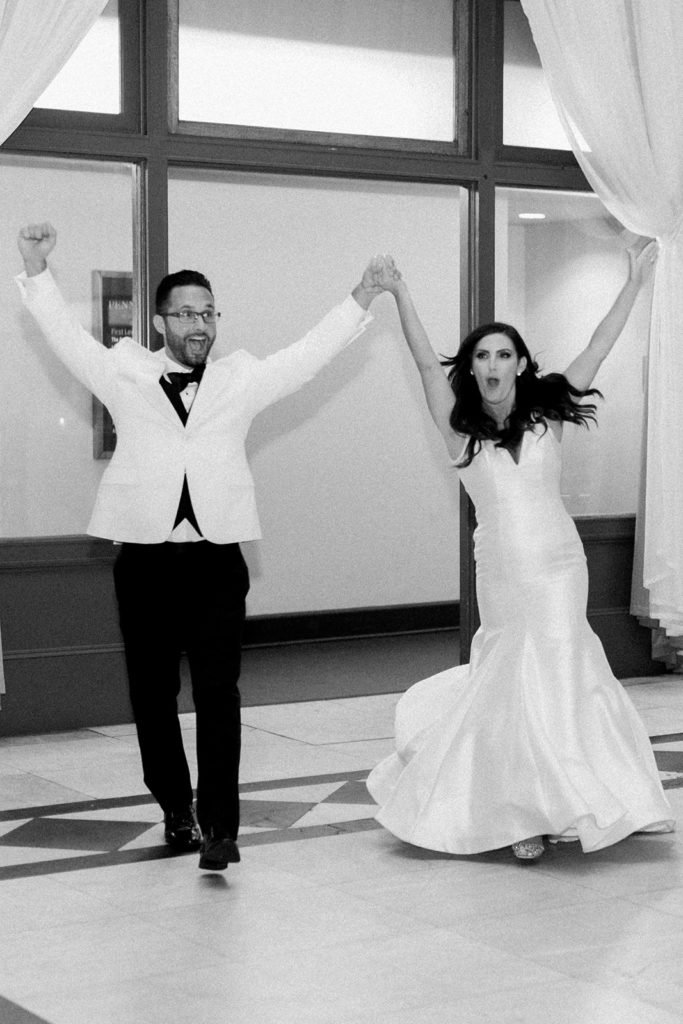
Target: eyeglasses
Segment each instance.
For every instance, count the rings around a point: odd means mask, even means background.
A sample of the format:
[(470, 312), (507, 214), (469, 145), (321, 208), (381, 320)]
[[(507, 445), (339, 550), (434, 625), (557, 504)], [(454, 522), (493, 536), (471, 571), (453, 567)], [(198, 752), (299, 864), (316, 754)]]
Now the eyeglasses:
[(215, 324), (222, 314), (211, 310), (202, 312), (191, 310), (182, 310), (177, 312), (168, 312), (160, 315), (164, 317), (173, 317), (178, 319), (180, 323), (184, 325), (196, 323), (200, 317), (204, 324)]

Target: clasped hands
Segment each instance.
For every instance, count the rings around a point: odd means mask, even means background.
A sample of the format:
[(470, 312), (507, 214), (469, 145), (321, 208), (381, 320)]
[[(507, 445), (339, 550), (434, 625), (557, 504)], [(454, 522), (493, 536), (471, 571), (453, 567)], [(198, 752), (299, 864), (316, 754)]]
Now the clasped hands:
[(352, 292), (353, 297), (366, 309), (377, 295), (384, 291), (389, 291), (395, 294), (402, 281), (402, 277), (391, 256), (387, 254), (378, 254), (371, 259), (364, 271), (360, 282)]
[(372, 258), (365, 270), (362, 281), (363, 286), (378, 294), (383, 291), (394, 291), (402, 278), (401, 274), (396, 265), (393, 257), (388, 254), (378, 254)]

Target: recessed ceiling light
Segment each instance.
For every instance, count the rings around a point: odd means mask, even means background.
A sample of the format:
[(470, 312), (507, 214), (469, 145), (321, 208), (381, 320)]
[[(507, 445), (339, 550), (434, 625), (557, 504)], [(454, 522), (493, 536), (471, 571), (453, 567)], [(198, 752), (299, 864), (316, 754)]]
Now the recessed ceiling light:
[(536, 212), (528, 212), (524, 213), (519, 213), (518, 216), (519, 219), (530, 220), (542, 220), (546, 218), (546, 216), (544, 213)]

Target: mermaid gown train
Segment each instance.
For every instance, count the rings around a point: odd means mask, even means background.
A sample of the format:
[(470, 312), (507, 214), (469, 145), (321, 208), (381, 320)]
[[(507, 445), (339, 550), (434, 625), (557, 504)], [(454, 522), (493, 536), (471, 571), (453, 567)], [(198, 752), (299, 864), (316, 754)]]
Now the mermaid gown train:
[(401, 698), (396, 709), (396, 752), (377, 765), (368, 778), (368, 789), (379, 805), (378, 821), (398, 837), (417, 846), (458, 854), (471, 854), (502, 847), (538, 834), (580, 840), (584, 852), (596, 851), (640, 830), (667, 831), (674, 828), (670, 807), (661, 786), (649, 739), (637, 712), (609, 668), (601, 643), (586, 621), (587, 577), (584, 549), (560, 496), (560, 444), (551, 430), (540, 425), (524, 434), (518, 460), (489, 441), (459, 475), (476, 508), (475, 554), (481, 626), (473, 639), (470, 662), (415, 684)]

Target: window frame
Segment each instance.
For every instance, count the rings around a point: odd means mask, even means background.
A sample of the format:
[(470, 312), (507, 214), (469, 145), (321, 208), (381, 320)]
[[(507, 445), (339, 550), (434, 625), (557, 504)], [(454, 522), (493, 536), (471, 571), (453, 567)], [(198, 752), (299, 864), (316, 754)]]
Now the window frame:
[(117, 114), (112, 114), (41, 107), (34, 107), (22, 124), (27, 127), (52, 129), (60, 131), (81, 130), (97, 133), (124, 132), (137, 132), (141, 130), (142, 90), (141, 86), (142, 76), (141, 58), (142, 6), (135, 0), (118, 0), (119, 21), (120, 83), (121, 112)]
[(498, 0), (500, 21), (496, 38), (496, 57), (494, 65), (500, 101), (497, 109), (496, 126), (496, 156), (499, 161), (504, 162), (577, 169), (579, 165), (572, 150), (561, 150), (543, 147), (528, 147), (504, 143), (504, 110), (503, 93), (504, 71), (504, 6), (506, 2), (521, 3), (521, 0)]
[(331, 147), (351, 147), (365, 150), (384, 149), (421, 153), (467, 155), (472, 151), (471, 96), (469, 69), (472, 58), (472, 22), (474, 6), (470, 0), (452, 0), (453, 10), (454, 110), (453, 141), (425, 140), (396, 137), (272, 128), (224, 123), (179, 120), (179, 0), (168, 0), (169, 108), (169, 124), (171, 132), (176, 134), (225, 139), (258, 140), (303, 145), (321, 145)]
[[(169, 167), (205, 166), (229, 170), (442, 183), (466, 187), (468, 194), (468, 278), (461, 283), (467, 295), (462, 305), (465, 329), (493, 318), (495, 311), (495, 191), (498, 186), (554, 188), (566, 190), (592, 191), (571, 152), (503, 146), (503, 0), (453, 0), (454, 17), (467, 63), (456, 62), (456, 108), (463, 130), (452, 144), (384, 138), (209, 125), (177, 121), (177, 60), (172, 43), (179, 0), (119, 0), (121, 44), (122, 114), (106, 115), (35, 109), (0, 149), (7, 152), (125, 161), (135, 166), (136, 183), (133, 216), (135, 275), (141, 320), (139, 336), (143, 344), (155, 345), (149, 300), (156, 282), (167, 272)], [(467, 661), (471, 638), (478, 625), (472, 535), (475, 523), (473, 507), (461, 488), (460, 546), (461, 550), (460, 595), (461, 659)]]

